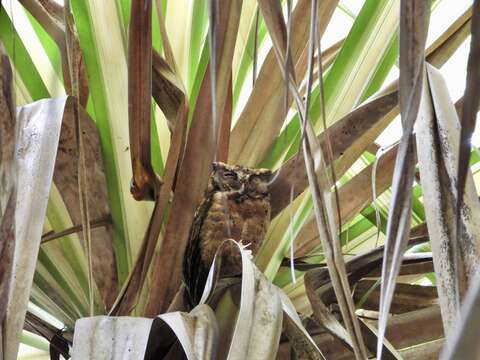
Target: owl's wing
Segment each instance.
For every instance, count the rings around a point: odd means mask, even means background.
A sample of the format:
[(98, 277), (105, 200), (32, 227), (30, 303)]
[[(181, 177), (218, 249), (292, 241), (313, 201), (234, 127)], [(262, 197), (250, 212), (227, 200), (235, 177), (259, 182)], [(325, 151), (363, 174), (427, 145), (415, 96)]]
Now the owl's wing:
[(201, 298), (208, 275), (209, 269), (204, 263), (201, 258), (201, 242), (200, 235), (202, 227), (212, 204), (212, 197), (207, 195), (196, 211), (195, 216), (190, 231), (189, 238), (183, 262), (183, 275), (185, 286), (185, 300), (192, 308), (198, 304)]

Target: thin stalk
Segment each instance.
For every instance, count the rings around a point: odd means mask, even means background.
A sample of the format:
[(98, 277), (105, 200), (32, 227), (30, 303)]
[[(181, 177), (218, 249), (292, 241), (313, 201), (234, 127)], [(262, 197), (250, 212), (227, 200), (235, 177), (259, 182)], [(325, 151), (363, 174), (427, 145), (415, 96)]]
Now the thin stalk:
[[(59, 232), (49, 232), (43, 235), (42, 236), (41, 244), (43, 244), (63, 237), (69, 235), (83, 231), (83, 224), (79, 224)], [(112, 220), (111, 215), (107, 215), (100, 218), (96, 219), (90, 221), (90, 229), (94, 229), (100, 227), (106, 226), (111, 224)]]
[(82, 222), (82, 229), (87, 250), (88, 270), (89, 309), (90, 316), (94, 316), (93, 270), (92, 259), (91, 233), (89, 207), (88, 204), (88, 192), (87, 175), (84, 150), (83, 136), (81, 123), (79, 115), (79, 99), (78, 64), (77, 59), (79, 59), (78, 50), (75, 45), (74, 27), (70, 7), (70, 1), (66, 0), (64, 7), (64, 15), (66, 27), (66, 35), (67, 53), (71, 83), (72, 93), (75, 103), (73, 107), (74, 113), (76, 136), (78, 151), (78, 180), (79, 198)]

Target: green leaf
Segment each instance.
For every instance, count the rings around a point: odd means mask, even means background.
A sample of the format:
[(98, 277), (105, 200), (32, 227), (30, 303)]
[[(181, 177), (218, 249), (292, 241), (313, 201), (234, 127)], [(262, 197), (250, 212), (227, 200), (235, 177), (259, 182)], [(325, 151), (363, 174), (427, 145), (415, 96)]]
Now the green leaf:
[[(112, 212), (114, 244), (120, 283), (125, 280), (133, 257), (137, 252), (151, 212), (151, 204), (134, 201), (130, 193), (129, 186), (131, 174), (128, 134), (127, 103), (127, 70), (125, 52), (122, 37), (123, 30), (121, 22), (117, 16), (117, 7), (114, 0), (98, 1), (90, 0), (86, 1), (72, 0), (72, 7), (77, 28), (81, 47), (85, 60), (94, 110), (102, 148), (110, 207)], [(104, 22), (105, 17), (110, 21)]]
[(0, 9), (0, 39), (4, 45), (7, 52), (10, 58), (13, 59), (13, 64), (17, 73), (18, 73), (30, 95), (32, 100), (37, 100), (50, 97), (50, 94), (25, 47), (23, 41), (18, 35), (12, 24), (10, 19), (4, 9)]
[[(361, 95), (367, 88), (370, 78), (374, 76), (377, 65), (381, 63), (384, 55), (388, 50), (399, 23), (399, 0), (380, 1), (367, 0), (355, 21), (333, 65), (324, 78), (326, 115), (327, 123), (330, 126), (360, 103)], [(261, 162), (259, 166), (271, 168), (275, 168), (284, 155), (285, 149), (289, 149), (287, 155), (287, 159), (298, 151), (300, 129), (298, 115), (295, 115), (277, 139), (268, 156)], [(309, 117), (315, 126), (315, 130), (319, 132), (321, 128), (319, 121), (320, 111), (319, 92), (318, 85), (311, 93), (312, 102)]]

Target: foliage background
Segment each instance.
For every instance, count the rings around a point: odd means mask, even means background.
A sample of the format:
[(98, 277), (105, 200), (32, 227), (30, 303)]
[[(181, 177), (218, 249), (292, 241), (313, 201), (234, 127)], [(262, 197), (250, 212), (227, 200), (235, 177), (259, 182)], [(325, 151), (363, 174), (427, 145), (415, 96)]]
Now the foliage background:
[[(114, 224), (112, 237), (119, 283), (125, 280), (141, 247), (141, 242), (153, 208), (152, 203), (135, 201), (130, 195), (129, 184), (131, 173), (128, 132), (126, 45), (129, 11), (129, 1), (71, 1), (90, 80), (89, 84), (92, 96), (86, 105), (87, 110), (96, 123), (100, 135), (110, 207)], [(60, 49), (42, 27), (16, 0), (2, 2), (5, 11), (0, 15), (1, 39), (7, 46), (11, 38), (12, 25), (18, 35), (15, 51), (9, 51), (16, 70), (15, 84), (18, 106), (41, 98), (65, 95)], [(361, 45), (369, 44), (382, 54), (391, 50), (390, 57), (379, 63), (366, 57), (359, 66), (373, 71), (374, 77), (365, 76), (364, 83), (342, 84), (342, 74), (350, 72), (348, 64), (344, 66), (337, 65), (337, 77), (326, 91), (337, 86), (351, 104), (351, 108), (339, 109), (337, 114), (345, 114), (362, 101), (353, 101), (360, 93), (363, 101), (383, 86), (398, 78), (397, 48), (392, 47), (361, 26), (362, 21), (382, 22), (376, 18), (372, 1), (341, 1), (328, 25), (322, 44), (324, 50), (347, 36), (355, 23), (364, 31), (348, 35)], [(78, 236), (74, 234), (42, 247), (33, 293), (32, 311), (48, 317), (38, 306), (45, 308), (59, 319), (61, 311), (46, 297), (45, 281), (52, 281), (61, 298), (75, 300), (76, 310), (61, 319), (65, 325), (76, 316), (85, 316), (88, 312), (88, 268), (86, 255), (80, 246)], [(163, 7), (166, 29), (176, 64), (175, 74), (183, 85), (188, 98), (193, 100), (200, 89), (199, 68), (205, 70), (208, 53), (205, 43), (208, 20), (205, 1), (185, 1), (156, 1)], [(253, 55), (251, 38), (252, 20), (255, 13), (255, 1), (245, 1), (233, 61), (233, 127), (250, 97)], [(302, 282), (293, 283), (288, 267), (283, 267), (276, 273), (284, 256), (289, 256), (290, 232), (286, 231), (292, 219), (286, 210), (283, 219), (278, 221), (280, 230), (269, 233), (271, 238), (278, 239), (278, 234), (283, 235), (279, 246), (267, 241), (264, 251), (258, 256), (258, 264), (275, 283), (283, 287), (301, 312), (306, 301), (305, 292)], [(346, 258), (375, 247), (378, 235), (372, 203), (344, 227), (342, 238), (347, 244), (343, 248)], [(163, 176), (171, 139), (167, 119), (152, 101), (152, 160), (154, 171)], [(430, 24), (427, 47), (457, 18), (471, 5), (471, 1), (453, 1), (444, 0), (435, 2)], [(468, 37), (441, 70), (447, 80), (448, 87), (453, 100), (458, 99), (464, 92), (469, 42)], [(74, 224), (68, 214), (63, 196), (54, 185), (50, 198), (44, 233), (69, 228)], [(305, 202), (294, 203), (293, 231), (302, 239), (310, 235), (303, 227), (312, 212), (312, 205)], [(376, 147), (372, 147), (346, 173), (339, 183), (346, 183), (375, 160)], [(401, 133), (400, 120), (398, 116), (377, 140), (377, 144), (386, 148), (399, 140)], [(379, 245), (383, 242), (391, 192), (387, 190), (376, 201), (382, 221), (380, 228)], [(421, 190), (417, 183), (414, 188), (413, 226), (425, 222)], [(259, 46), (259, 69), (271, 46), (264, 23), (259, 29), (259, 39), (266, 38)], [(287, 149), (281, 137), (276, 148), (269, 149), (261, 164), (278, 167), (278, 148)], [(153, 45), (156, 50), (163, 51), (157, 12), (153, 11)], [(23, 339), (25, 343), (45, 348), (41, 338), (25, 333)], [(436, 281), (431, 273), (414, 280), (426, 285)], [(396, 21), (392, 22), (389, 33), (383, 34), (387, 40), (394, 34)], [(476, 174), (478, 156), (473, 155), (472, 170)], [(472, 144), (480, 146), (480, 136), (475, 132)], [(98, 292), (96, 292), (97, 312), (102, 313)], [(317, 262), (321, 257), (310, 257), (309, 262)], [(358, 21), (362, 7), (366, 10)], [(416, 250), (429, 252), (429, 247)], [(383, 4), (399, 4), (394, 0)], [(189, 115), (189, 121), (193, 116), (193, 110)]]

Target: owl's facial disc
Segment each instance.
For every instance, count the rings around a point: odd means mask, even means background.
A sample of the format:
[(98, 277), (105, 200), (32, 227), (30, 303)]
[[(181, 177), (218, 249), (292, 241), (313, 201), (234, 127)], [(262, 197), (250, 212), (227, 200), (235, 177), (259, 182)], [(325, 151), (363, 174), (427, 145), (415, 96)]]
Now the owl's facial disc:
[(242, 184), (234, 167), (220, 162), (214, 162), (212, 165), (213, 169), (213, 173), (211, 179), (213, 187), (218, 189), (221, 191), (235, 191), (240, 190)]
[(242, 198), (263, 198), (268, 195), (268, 187), (272, 174), (270, 170), (266, 169), (254, 169), (236, 165), (230, 165), (219, 162), (212, 163), (213, 170), (210, 183), (211, 189), (216, 189), (220, 191), (238, 194)]
[(247, 191), (251, 197), (256, 198), (261, 198), (267, 196), (268, 196), (269, 191), (268, 189), (268, 185), (269, 181), (262, 176), (261, 176), (257, 174), (253, 174), (249, 176), (247, 185), (246, 186)]
[(242, 182), (238, 177), (238, 176), (235, 172), (228, 170), (227, 170), (222, 173), (222, 183), (226, 188), (228, 190), (240, 190), (242, 187)]

